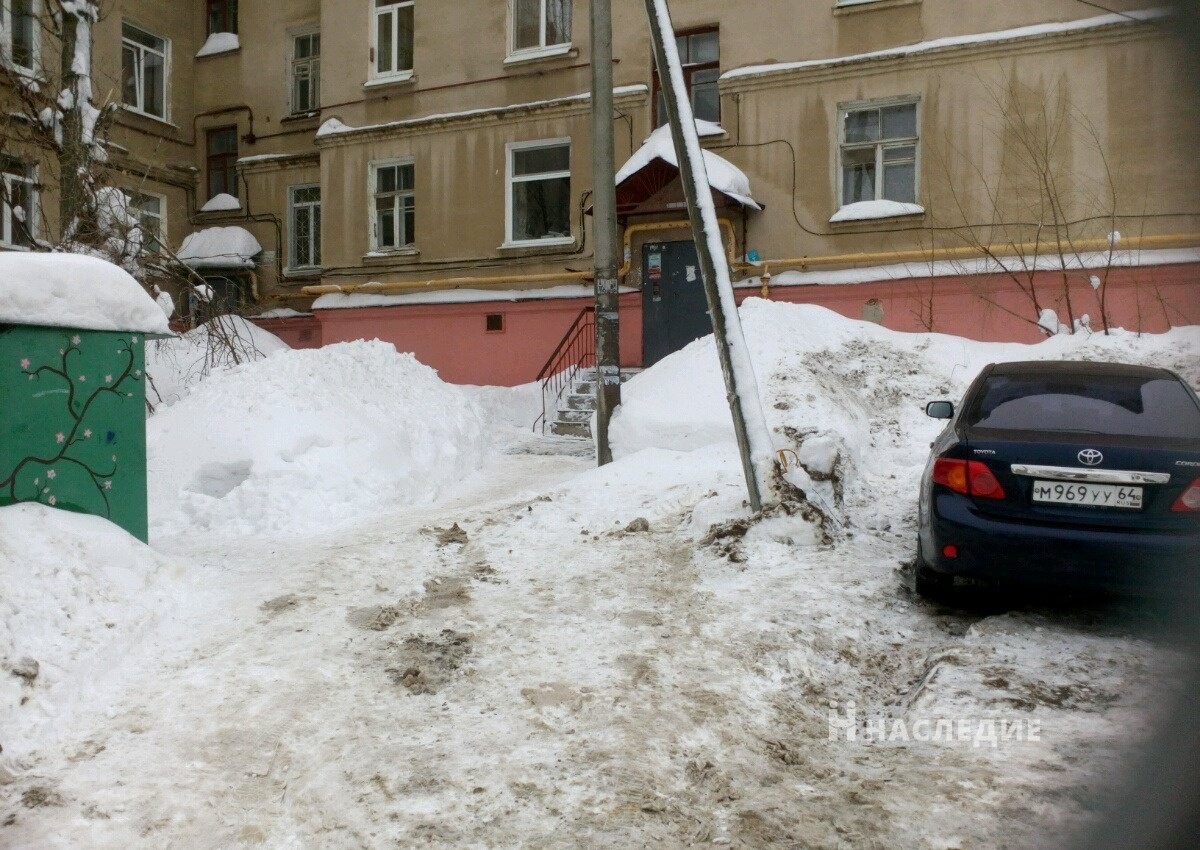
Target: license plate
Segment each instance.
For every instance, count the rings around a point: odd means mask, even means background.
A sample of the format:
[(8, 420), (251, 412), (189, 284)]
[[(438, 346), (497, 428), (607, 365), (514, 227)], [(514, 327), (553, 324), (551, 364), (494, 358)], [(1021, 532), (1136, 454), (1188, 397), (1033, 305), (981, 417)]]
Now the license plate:
[(1092, 507), (1107, 507), (1131, 509), (1141, 509), (1143, 505), (1143, 488), (1138, 486), (1078, 483), (1056, 481), (1034, 480), (1032, 501), (1043, 503), (1065, 504)]

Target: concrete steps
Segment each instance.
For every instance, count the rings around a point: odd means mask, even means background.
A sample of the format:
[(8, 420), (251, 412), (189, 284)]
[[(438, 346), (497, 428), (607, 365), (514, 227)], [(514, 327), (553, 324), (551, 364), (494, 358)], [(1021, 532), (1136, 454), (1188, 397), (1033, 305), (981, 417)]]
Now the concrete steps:
[[(558, 408), (549, 424), (549, 432), (554, 435), (576, 437), (587, 439), (592, 439), (591, 420), (595, 410), (595, 373), (593, 369), (581, 370), (569, 392), (559, 399)], [(621, 380), (623, 384), (642, 370), (637, 369), (622, 369)]]

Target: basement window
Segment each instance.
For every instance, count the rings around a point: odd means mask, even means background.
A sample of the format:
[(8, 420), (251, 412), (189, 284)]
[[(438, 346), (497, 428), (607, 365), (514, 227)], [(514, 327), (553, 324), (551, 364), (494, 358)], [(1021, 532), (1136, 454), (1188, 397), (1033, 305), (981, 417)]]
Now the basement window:
[(505, 322), (503, 313), (492, 313), (486, 315), (485, 322), (485, 328), (487, 333), (499, 333), (504, 331)]

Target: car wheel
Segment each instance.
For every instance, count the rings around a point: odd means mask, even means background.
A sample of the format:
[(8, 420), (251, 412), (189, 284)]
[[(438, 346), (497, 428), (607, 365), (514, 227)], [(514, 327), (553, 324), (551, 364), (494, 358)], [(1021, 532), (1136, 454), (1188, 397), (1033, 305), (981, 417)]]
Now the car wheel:
[(933, 570), (926, 561), (918, 545), (918, 551), (914, 567), (914, 588), (917, 594), (930, 601), (937, 602), (948, 602), (953, 601), (955, 587), (953, 577)]

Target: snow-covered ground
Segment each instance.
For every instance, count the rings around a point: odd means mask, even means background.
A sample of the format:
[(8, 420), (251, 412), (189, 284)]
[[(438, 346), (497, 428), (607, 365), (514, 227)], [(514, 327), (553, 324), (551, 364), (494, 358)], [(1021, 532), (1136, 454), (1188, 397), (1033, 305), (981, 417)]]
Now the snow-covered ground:
[[(68, 545), (80, 532), (39, 514), (22, 599), (80, 599), (69, 623), (51, 605), (57, 639), (34, 641), (37, 616), (3, 607), (6, 659), (45, 653), (41, 673), (0, 694), (0, 846), (19, 848), (288, 848), (582, 846), (988, 847), (1060, 842), (1063, 830), (1089, 815), (1088, 795), (1103, 786), (1170, 692), (1175, 655), (1152, 640), (1144, 616), (1120, 602), (941, 610), (913, 598), (899, 571), (911, 552), (917, 476), (936, 423), (920, 414), (925, 399), (957, 396), (982, 364), (997, 358), (1092, 357), (1173, 364), (1196, 383), (1200, 330), (1184, 328), (1160, 337), (1056, 338), (1037, 346), (990, 346), (943, 336), (901, 335), (813, 308), (749, 301), (741, 313), (777, 447), (795, 450), (846, 517), (847, 539), (827, 546), (804, 519), (782, 513), (754, 525), (710, 526), (744, 516), (741, 472), (724, 417), (711, 340), (701, 340), (629, 382), (616, 424), (618, 462), (597, 471), (580, 443), (521, 433), (532, 392), (446, 388), (397, 357), (368, 348), (283, 353), (215, 375), (151, 419), (151, 441), (200, 441), (204, 417), (247, 421), (278, 434), (285, 404), (324, 429), (314, 384), (324, 381), (342, 435), (380, 429), (343, 356), (373, 364), (381, 394), (404, 391), (436, 413), (449, 397), (495, 429), (483, 446), (428, 492), (398, 487), (356, 507), (357, 521), (330, 529), (315, 515), (300, 535), (264, 525), (251, 535), (219, 511), (203, 530), (158, 522), (150, 550), (126, 539), (102, 543), (158, 597), (140, 597), (105, 648), (95, 637), (128, 579), (80, 574), (93, 555)], [(256, 460), (269, 454), (249, 431), (235, 435)], [(73, 681), (80, 703), (48, 724)], [(0, 522), (25, 526), (24, 508), (3, 508)], [(309, 388), (286, 396), (285, 375)], [(388, 383), (393, 368), (418, 390)], [(260, 378), (261, 404), (242, 392)], [(852, 715), (860, 732), (850, 741), (842, 728)], [(74, 638), (85, 648), (66, 654), (57, 647)], [(374, 456), (342, 453), (346, 464)]]

